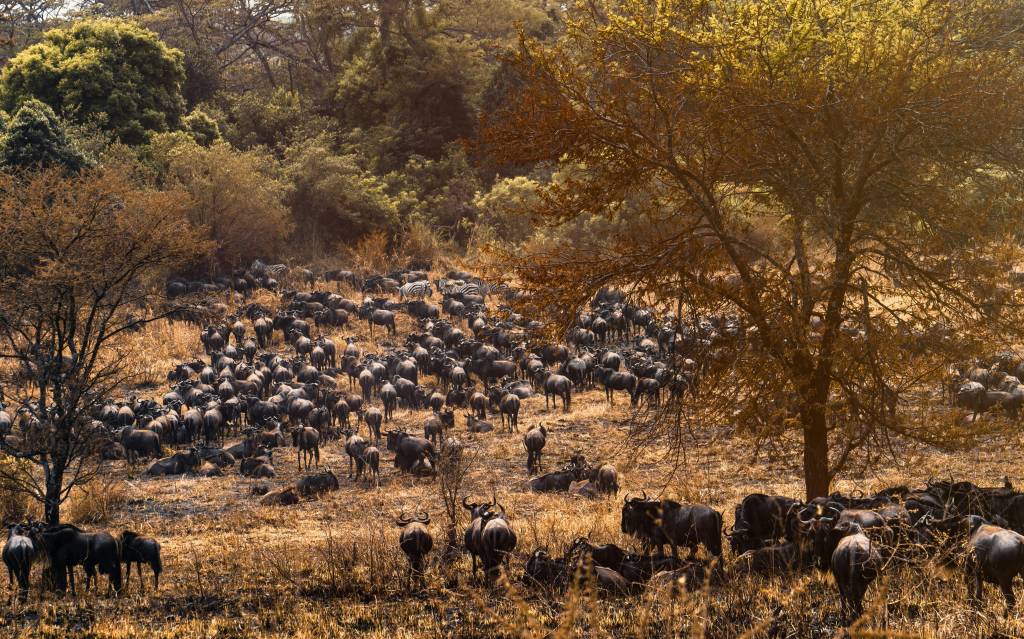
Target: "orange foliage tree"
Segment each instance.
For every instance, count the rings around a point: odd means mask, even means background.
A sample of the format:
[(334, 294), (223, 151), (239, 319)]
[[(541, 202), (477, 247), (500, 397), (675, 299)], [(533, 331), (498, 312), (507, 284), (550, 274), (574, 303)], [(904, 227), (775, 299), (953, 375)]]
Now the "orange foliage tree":
[(7, 399), (19, 402), (19, 425), (0, 440), (1, 452), (23, 462), (2, 467), (6, 484), (16, 486), (43, 503), (47, 522), (59, 523), (60, 506), (74, 486), (90, 480), (98, 466), (98, 446), (110, 440), (110, 435), (91, 415), (98, 404), (122, 389), (132, 377), (122, 336), (161, 316), (159, 296), (166, 273), (213, 249), (187, 220), (188, 196), (180, 191), (159, 191), (135, 188), (119, 170), (102, 170), (70, 176), (57, 169), (36, 172), (0, 175), (0, 361), (8, 375), (3, 386)]
[[(481, 149), (495, 164), (560, 163), (572, 177), (547, 185), (532, 213), (553, 225), (584, 215), (616, 219), (623, 229), (613, 237), (510, 257), (533, 305), (567, 328), (598, 287), (623, 285), (635, 301), (674, 310), (677, 332), (688, 317), (731, 314), (746, 331), (740, 348), (676, 354), (704, 358), (704, 390), (689, 402), (693, 411), (726, 394), (717, 417), (766, 436), (800, 435), (807, 497), (826, 495), (835, 476), (864, 443), (895, 433), (916, 434), (901, 405), (905, 396), (946, 370), (943, 363), (984, 346), (993, 349), (1012, 340), (1021, 308), (1006, 279), (1019, 254), (1012, 234), (1020, 219), (1024, 68), (1020, 38), (997, 1), (812, 0), (613, 0), (580, 3), (568, 14), (565, 36), (550, 46), (524, 38), (514, 60), (521, 84), (507, 106), (484, 121)], [(649, 428), (679, 434), (681, 419), (653, 423)], [(942, 436), (934, 430), (915, 432), (922, 437)]]

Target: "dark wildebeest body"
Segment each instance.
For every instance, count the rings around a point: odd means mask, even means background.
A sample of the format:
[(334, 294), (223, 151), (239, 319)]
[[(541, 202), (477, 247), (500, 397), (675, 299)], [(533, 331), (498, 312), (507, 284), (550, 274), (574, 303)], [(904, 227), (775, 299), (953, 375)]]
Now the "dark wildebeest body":
[(622, 532), (638, 537), (644, 542), (645, 547), (661, 549), (666, 544), (671, 546), (673, 556), (678, 556), (678, 546), (689, 547), (692, 556), (701, 544), (713, 555), (721, 557), (722, 549), (721, 541), (722, 515), (712, 508), (702, 505), (686, 505), (670, 500), (657, 501), (651, 498), (627, 498), (622, 510), (621, 525)]
[(121, 589), (121, 557), (118, 543), (112, 536), (104, 532), (92, 533), (86, 532), (70, 524), (65, 524), (47, 528), (38, 534), (46, 551), (54, 584), (58, 591), (66, 591), (70, 578), (71, 593), (75, 595), (74, 566), (82, 565), (86, 574), (86, 589), (96, 577), (97, 570), (108, 577), (112, 588), (118, 593)]
[(19, 601), (23, 602), (27, 600), (31, 567), (37, 556), (37, 549), (26, 528), (19, 525), (10, 527), (7, 540), (3, 548), (3, 559), (9, 574), (9, 582), (13, 585), (16, 578), (18, 585), (18, 595)]
[(153, 573), (154, 590), (158, 589), (160, 572), (162, 572), (161, 549), (159, 542), (152, 538), (140, 536), (130, 531), (123, 531), (120, 540), (121, 560), (125, 566), (125, 586), (127, 587), (130, 578), (132, 563), (136, 564), (141, 590), (146, 591), (142, 574), (142, 565), (146, 564), (150, 567)]

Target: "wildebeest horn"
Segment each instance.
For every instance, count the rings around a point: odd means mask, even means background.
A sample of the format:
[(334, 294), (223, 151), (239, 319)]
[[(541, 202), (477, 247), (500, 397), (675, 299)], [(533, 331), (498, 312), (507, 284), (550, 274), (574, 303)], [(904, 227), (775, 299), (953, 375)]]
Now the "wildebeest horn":
[(646, 501), (648, 498), (645, 490), (642, 490), (642, 500)]
[(467, 504), (468, 496), (464, 496), (462, 503), (463, 507), (468, 510), (472, 510), (476, 508), (477, 504), (473, 503), (471, 504)]
[(624, 503), (629, 503), (630, 499), (630, 493), (627, 491), (624, 498)]
[(429, 513), (424, 511), (420, 515), (418, 519), (419, 522), (425, 524), (429, 524), (431, 520)]
[(507, 513), (505, 507), (501, 504), (499, 503), (500, 504), (496, 504), (503, 514)]
[(404, 510), (403, 510), (396, 521), (397, 525), (401, 526), (405, 526), (411, 522), (406, 516)]

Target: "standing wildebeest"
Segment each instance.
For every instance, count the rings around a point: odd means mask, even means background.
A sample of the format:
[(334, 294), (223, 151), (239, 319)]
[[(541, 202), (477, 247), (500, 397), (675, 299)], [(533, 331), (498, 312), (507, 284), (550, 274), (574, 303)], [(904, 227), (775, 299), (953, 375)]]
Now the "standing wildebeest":
[(308, 426), (304, 427), (296, 427), (292, 432), (292, 440), (293, 446), (297, 448), (297, 461), (300, 471), (303, 467), (304, 462), (307, 470), (311, 462), (315, 461), (316, 466), (319, 466), (319, 453), (320, 433), (314, 428)]
[(374, 440), (374, 445), (379, 445), (381, 437), (381, 429), (384, 417), (380, 410), (374, 407), (366, 410), (364, 414), (364, 420), (367, 424), (370, 432)]
[[(428, 470), (437, 461), (437, 455), (433, 444), (428, 439), (405, 435), (399, 438), (395, 445), (394, 465), (402, 471), (411, 473), (423, 470)], [(430, 463), (424, 465), (424, 460)]]
[(130, 577), (132, 563), (136, 564), (141, 590), (145, 592), (144, 580), (142, 574), (142, 564), (148, 564), (153, 572), (154, 590), (158, 589), (160, 572), (162, 572), (161, 549), (159, 542), (152, 538), (140, 536), (130, 531), (123, 531), (120, 538), (120, 553), (121, 560), (125, 565), (125, 587), (127, 588)]
[(565, 376), (554, 374), (547, 374), (543, 380), (543, 386), (545, 398), (545, 408), (549, 409), (549, 397), (553, 405), (555, 405), (555, 398), (561, 397), (563, 405), (563, 412), (569, 412), (571, 404), (572, 382)]
[(506, 393), (500, 400), (499, 405), (499, 409), (502, 425), (505, 426), (506, 415), (508, 419), (508, 432), (518, 431), (518, 418), (520, 407), (520, 400), (518, 396), (512, 393)]
[(1024, 536), (1016, 532), (989, 523), (977, 516), (969, 516), (956, 523), (967, 530), (969, 537), (965, 567), (968, 586), (968, 595), (975, 601), (980, 599), (982, 592), (982, 582), (988, 582), (999, 586), (1007, 604), (1006, 615), (1015, 607), (1016, 601), (1013, 591), (1013, 581), (1019, 575), (1024, 574)]
[(480, 551), (484, 571), (488, 578), (493, 578), (502, 564), (507, 562), (517, 543), (517, 538), (506, 517), (504, 507), (500, 504), (496, 504), (501, 511), (500, 513), (485, 509), (480, 515), (480, 525), (478, 547)]
[(671, 546), (673, 556), (678, 558), (678, 546), (689, 547), (691, 557), (702, 544), (712, 555), (720, 557), (722, 553), (722, 514), (707, 506), (684, 504), (669, 500), (658, 501), (645, 495), (638, 498), (625, 498), (621, 519), (621, 532), (640, 538), (646, 548), (657, 548), (659, 552), (666, 543)]
[(134, 465), (141, 456), (158, 458), (161, 453), (160, 436), (152, 430), (136, 429), (131, 425), (123, 426), (120, 436), (120, 442), (124, 447), (129, 464)]
[(861, 615), (863, 610), (863, 599), (868, 587), (876, 578), (882, 566), (881, 557), (871, 540), (864, 534), (859, 524), (850, 522), (842, 522), (835, 527), (835, 531), (843, 535), (831, 557), (830, 567), (838, 588), (844, 612), (855, 619)]
[(358, 468), (359, 461), (363, 458), (364, 452), (368, 446), (367, 441), (353, 431), (345, 431), (346, 438), (345, 445), (345, 451), (349, 458), (349, 470), (348, 477), (352, 479), (354, 465)]
[(389, 382), (384, 383), (379, 392), (379, 395), (383, 404), (384, 412), (383, 416), (385, 421), (389, 421), (393, 419), (394, 412), (397, 407), (398, 401), (398, 392), (394, 385)]
[(781, 538), (785, 537), (792, 541), (794, 531), (790, 529), (796, 522), (796, 508), (802, 504), (797, 500), (781, 496), (773, 496), (757, 493), (746, 496), (735, 510), (735, 521), (731, 533), (727, 535), (734, 555), (739, 555), (745, 552), (774, 544)]
[(18, 600), (23, 603), (27, 600), (29, 585), (29, 579), (31, 568), (37, 554), (37, 549), (30, 536), (30, 531), (26, 526), (16, 525), (9, 529), (8, 537), (2, 551), (3, 559), (9, 574), (9, 581), (12, 586), (16, 578), (18, 585)]
[(439, 438), (444, 439), (444, 430), (454, 427), (454, 412), (450, 410), (433, 414), (427, 417), (424, 423), (424, 438), (425, 438), (436, 444)]
[(545, 448), (547, 432), (545, 426), (540, 426), (531, 428), (524, 437), (524, 445), (527, 451), (527, 465), (528, 473), (531, 475), (539, 471), (541, 464), (541, 457), (544, 446)]
[(57, 591), (66, 591), (69, 577), (72, 596), (75, 594), (74, 566), (83, 565), (86, 575), (86, 589), (95, 578), (97, 570), (108, 577), (111, 587), (118, 593), (121, 589), (121, 558), (117, 541), (110, 535), (103, 532), (89, 533), (69, 524), (64, 524), (46, 528), (38, 534), (50, 564), (51, 575)]
[(619, 390), (625, 391), (630, 395), (632, 403), (635, 403), (635, 393), (637, 385), (637, 378), (634, 374), (627, 372), (618, 372), (598, 366), (595, 369), (595, 375), (601, 382), (604, 387), (606, 398), (610, 405), (614, 403), (614, 391)]
[(488, 403), (488, 399), (487, 396), (479, 392), (474, 392), (469, 401), (470, 408), (478, 419), (482, 420), (486, 419), (486, 411)]
[(359, 318), (368, 321), (371, 338), (373, 337), (373, 327), (376, 325), (385, 327), (388, 335), (393, 335), (396, 333), (395, 314), (391, 311), (379, 309), (374, 309), (364, 306), (359, 309)]
[(367, 481), (373, 481), (375, 486), (379, 487), (380, 483), (379, 474), (380, 454), (379, 449), (373, 446), (368, 446), (363, 451), (362, 455), (356, 459), (356, 475), (355, 479), (358, 480), (362, 477), (364, 470), (369, 469)]
[(609, 464), (603, 464), (593, 470), (591, 474), (590, 480), (597, 488), (598, 492), (608, 495), (613, 495), (617, 494), (619, 490), (618, 477), (617, 471), (613, 465)]
[(425, 512), (413, 519), (407, 519), (403, 511), (396, 523), (402, 530), (399, 541), (400, 548), (407, 557), (410, 565), (410, 581), (418, 576), (422, 580), (424, 573), (424, 559), (433, 547), (433, 539), (427, 527), (430, 523), (430, 516)]

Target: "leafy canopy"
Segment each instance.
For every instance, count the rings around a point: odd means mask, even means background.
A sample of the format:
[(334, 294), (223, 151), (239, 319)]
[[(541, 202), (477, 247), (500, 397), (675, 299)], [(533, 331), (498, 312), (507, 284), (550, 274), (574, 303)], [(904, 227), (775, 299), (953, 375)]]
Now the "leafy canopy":
[[(992, 0), (724, 0), (580, 2), (568, 17), (566, 36), (551, 46), (525, 39), (514, 62), (524, 85), (507, 108), (485, 118), (483, 149), (507, 165), (557, 160), (578, 167), (571, 179), (547, 185), (533, 211), (552, 224), (591, 214), (627, 221), (631, 227), (587, 245), (510, 257), (536, 303), (567, 327), (597, 288), (610, 283), (629, 286), (638, 300), (670, 306), (678, 315), (674, 331), (684, 333), (683, 317), (734, 316), (751, 337), (752, 346), (738, 349), (706, 384), (736, 390), (717, 417), (767, 437), (793, 430), (802, 437), (808, 496), (821, 495), (862, 444), (887, 433), (939, 436), (897, 409), (901, 398), (974, 347), (1005, 343), (1019, 325), (1021, 304), (1001, 288), (1019, 251), (1008, 239), (1021, 214), (1020, 177), (1024, 157), (1018, 137), (1024, 123), (1024, 62), (1020, 38), (1003, 4)], [(686, 348), (685, 334), (679, 340), (681, 355), (709, 356)]]
[(5, 110), (12, 113), (25, 102), (34, 98), (46, 103), (57, 113), (81, 123), (98, 120), (126, 143), (141, 143), (152, 132), (167, 131), (178, 126), (184, 104), (181, 92), (184, 75), (183, 57), (180, 51), (168, 47), (151, 31), (119, 19), (75, 21), (70, 27), (47, 30), (40, 42), (25, 49), (12, 59), (0, 75), (0, 102)]
[(19, 168), (32, 169), (37, 168), (64, 167), (70, 171), (77, 171), (87, 167), (90, 163), (68, 137), (62, 124), (49, 106), (37, 100), (33, 99), (25, 102), (14, 115), (8, 124), (0, 152), (0, 165), (9, 168)]

